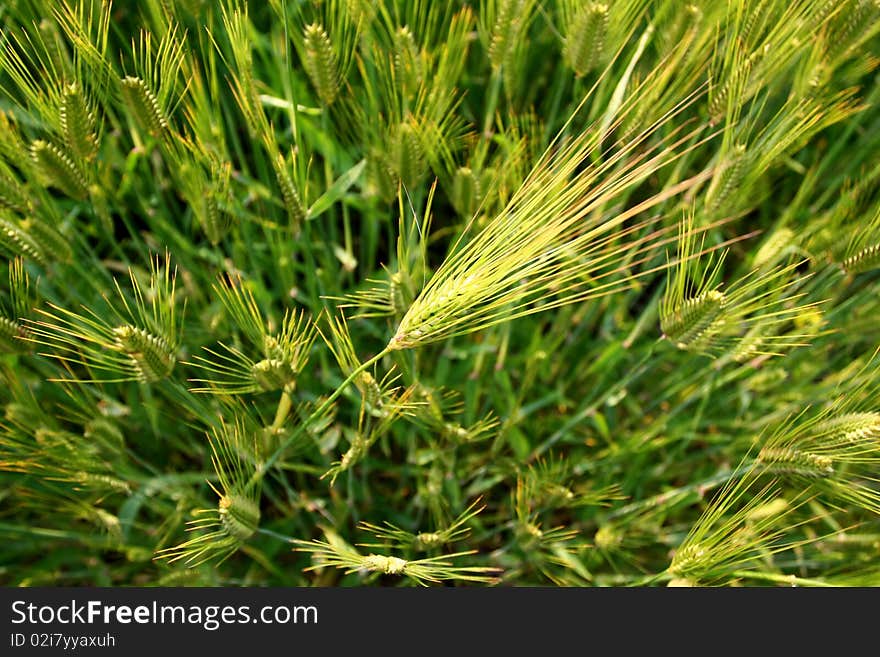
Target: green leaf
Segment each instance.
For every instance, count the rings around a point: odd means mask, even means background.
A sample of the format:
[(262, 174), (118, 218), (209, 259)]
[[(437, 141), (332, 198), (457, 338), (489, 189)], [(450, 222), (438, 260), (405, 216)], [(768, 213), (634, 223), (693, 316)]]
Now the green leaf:
[(359, 178), (366, 164), (366, 159), (361, 160), (338, 178), (327, 190), (324, 194), (320, 196), (308, 210), (307, 215), (308, 220), (314, 219), (324, 213), (335, 203), (342, 198), (347, 191)]

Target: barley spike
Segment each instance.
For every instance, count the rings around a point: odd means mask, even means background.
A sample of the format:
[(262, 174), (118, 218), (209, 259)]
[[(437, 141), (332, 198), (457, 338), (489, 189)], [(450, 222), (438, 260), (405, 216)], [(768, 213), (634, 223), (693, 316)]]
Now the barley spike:
[(60, 111), (60, 121), (68, 149), (75, 158), (85, 161), (91, 161), (97, 153), (97, 136), (95, 132), (95, 113), (89, 109), (86, 99), (80, 88), (74, 84), (70, 84), (64, 89)]
[(321, 101), (327, 106), (331, 106), (338, 96), (341, 83), (337, 59), (330, 38), (322, 26), (315, 22), (305, 27), (304, 38), (304, 58), (303, 65)]
[(834, 471), (831, 457), (803, 451), (789, 447), (765, 447), (759, 453), (758, 460), (764, 464), (768, 470), (774, 473), (795, 475), (811, 479), (819, 479), (832, 475)]
[(123, 98), (139, 126), (155, 138), (161, 138), (168, 129), (168, 122), (161, 108), (156, 96), (143, 79), (131, 76), (127, 76), (121, 80), (121, 86)]
[(608, 5), (600, 3), (590, 3), (585, 5), (577, 12), (568, 28), (563, 51), (564, 56), (578, 77), (582, 77), (598, 66), (603, 55), (608, 21)]
[(167, 377), (175, 367), (176, 357), (168, 343), (164, 338), (153, 335), (146, 330), (127, 325), (114, 328), (113, 333), (116, 343), (116, 348), (129, 356), (132, 365), (140, 381), (147, 383), (155, 382)]
[(33, 143), (31, 147), (32, 158), (49, 183), (57, 188), (71, 198), (82, 200), (88, 197), (88, 186), (84, 176), (72, 159), (69, 154), (57, 146), (44, 141), (38, 140)]
[(726, 298), (722, 292), (715, 290), (710, 290), (697, 296), (686, 300), (667, 317), (661, 321), (661, 328), (665, 336), (682, 349), (687, 349), (697, 342), (701, 336), (705, 334), (722, 314), (725, 306)]

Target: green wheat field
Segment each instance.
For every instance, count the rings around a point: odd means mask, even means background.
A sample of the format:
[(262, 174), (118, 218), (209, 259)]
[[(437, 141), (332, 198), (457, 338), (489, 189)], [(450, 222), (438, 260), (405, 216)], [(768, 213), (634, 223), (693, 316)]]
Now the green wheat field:
[(873, 586), (880, 580), (880, 0), (264, 0), (6, 0), (0, 3), (0, 411), (0, 582), (8, 586)]

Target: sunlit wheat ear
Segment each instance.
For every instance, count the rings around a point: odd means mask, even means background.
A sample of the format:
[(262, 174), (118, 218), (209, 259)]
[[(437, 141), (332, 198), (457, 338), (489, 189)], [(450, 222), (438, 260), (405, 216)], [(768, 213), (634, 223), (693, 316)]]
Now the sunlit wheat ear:
[(341, 101), (340, 93), (346, 84), (347, 75), (359, 52), (361, 29), (375, 15), (376, 7), (370, 7), (368, 11), (355, 10), (349, 0), (326, 0), (320, 3), (304, 4), (297, 8), (299, 28), (294, 31), (293, 38), (299, 54), (301, 64), (321, 104), (328, 108)]
[(75, 84), (70, 84), (63, 89), (60, 111), (60, 123), (67, 147), (77, 160), (88, 162), (96, 157), (98, 145), (96, 130), (96, 119), (95, 114), (81, 88)]
[(73, 380), (92, 381), (97, 375), (107, 376), (114, 381), (135, 381), (153, 383), (170, 375), (176, 363), (181, 341), (180, 316), (185, 305), (178, 298), (175, 284), (176, 272), (167, 254), (162, 262), (158, 256), (151, 260), (149, 285), (144, 289), (133, 271), (129, 272), (131, 289), (124, 291), (116, 280), (116, 300), (104, 296), (103, 304), (92, 307), (83, 307), (76, 311), (49, 304), (50, 310), (36, 310), (43, 319), (28, 322), (27, 327), (32, 333), (30, 340), (48, 350), (45, 354), (73, 367), (82, 366), (86, 371), (86, 376)]
[(216, 507), (211, 509), (201, 509), (194, 512), (198, 519), (189, 522), (189, 531), (197, 532), (196, 536), (176, 546), (157, 551), (156, 558), (173, 562), (181, 560), (189, 567), (195, 567), (206, 562), (216, 560), (221, 563), (243, 546), (258, 531), (261, 517), (259, 485), (250, 483), (257, 449), (253, 433), (242, 423), (237, 422), (231, 425), (222, 424), (214, 428), (209, 438), (212, 454), (212, 463), (220, 486), (209, 484), (219, 499)]
[(323, 27), (315, 22), (305, 26), (303, 37), (304, 51), (303, 65), (316, 92), (323, 103), (328, 106), (333, 104), (337, 97), (340, 89), (341, 79), (338, 62), (329, 36)]
[[(402, 319), (388, 349), (406, 349), (477, 330), (529, 314), (575, 302), (603, 297), (632, 287), (638, 279), (666, 268), (662, 263), (652, 266), (664, 244), (675, 242), (674, 227), (661, 225), (663, 214), (647, 215), (652, 208), (673, 198), (708, 177), (707, 171), (672, 185), (626, 208), (613, 206), (623, 195), (680, 157), (692, 146), (683, 146), (685, 140), (694, 140), (700, 129), (688, 135), (674, 133), (661, 138), (655, 132), (696, 99), (694, 95), (681, 103), (674, 111), (640, 133), (608, 146), (603, 160), (595, 164), (590, 160), (603, 139), (604, 130), (588, 129), (569, 139), (557, 138), (501, 212), (478, 230), (473, 219)], [(632, 109), (625, 103), (619, 111), (623, 115)]]
[(724, 311), (726, 300), (725, 295), (717, 290), (707, 290), (685, 300), (675, 306), (671, 312), (665, 313), (661, 320), (661, 329), (664, 335), (681, 349), (687, 349), (689, 345), (697, 343), (715, 323)]
[(88, 197), (88, 183), (83, 172), (79, 168), (68, 153), (58, 146), (39, 139), (31, 145), (31, 155), (35, 164), (47, 182), (72, 198), (81, 200)]
[(596, 2), (563, 2), (563, 12), (565, 27), (563, 54), (567, 62), (579, 77), (587, 74), (599, 65), (603, 56), (608, 25), (609, 9), (608, 4)]
[(115, 349), (129, 357), (137, 374), (137, 379), (146, 383), (152, 383), (165, 378), (170, 374), (174, 367), (176, 360), (173, 348), (165, 339), (160, 336), (152, 335), (149, 331), (129, 325), (124, 325), (112, 328)]
[(294, 541), (296, 551), (312, 554), (313, 564), (305, 570), (312, 570), (328, 567), (343, 569), (345, 574), (360, 573), (365, 576), (374, 575), (382, 575), (406, 577), (423, 586), (448, 580), (483, 583), (492, 583), (497, 579), (493, 576), (499, 569), (489, 567), (456, 565), (456, 561), (476, 553), (472, 551), (459, 552), (417, 560), (406, 560), (399, 557), (377, 554), (363, 555), (334, 532), (325, 529), (326, 540)]
[(864, 248), (849, 257), (841, 263), (842, 267), (849, 273), (859, 273), (880, 267), (880, 244), (875, 244)]
[(359, 528), (373, 535), (380, 542), (376, 543), (362, 543), (358, 545), (365, 547), (404, 550), (429, 551), (438, 549), (453, 542), (464, 539), (471, 533), (471, 529), (465, 525), (485, 508), (479, 498), (464, 510), (450, 523), (444, 527), (426, 532), (409, 532), (386, 521), (382, 526), (367, 522), (360, 522)]
[(840, 414), (818, 422), (810, 428), (810, 433), (818, 439), (829, 444), (837, 443), (850, 444), (866, 441), (873, 441), (880, 440), (880, 412), (871, 411), (867, 412), (856, 412)]
[(250, 345), (246, 350), (220, 343), (220, 349), (205, 348), (206, 356), (195, 356), (193, 364), (209, 374), (210, 378), (191, 379), (193, 383), (204, 384), (194, 388), (192, 392), (219, 394), (245, 394), (283, 389), (289, 392), (296, 387), (297, 379), (307, 364), (317, 333), (315, 324), (303, 313), (289, 310), (283, 315), (280, 330), (273, 332), (264, 318), (251, 291), (240, 277), (222, 278), (214, 287), (230, 318)]
[(158, 139), (164, 138), (169, 130), (169, 116), (179, 100), (177, 82), (184, 60), (183, 48), (184, 44), (176, 26), (171, 25), (157, 42), (148, 31), (141, 31), (138, 36), (132, 43), (132, 71), (119, 81), (119, 87), (123, 101), (134, 119), (139, 129)]
[(810, 479), (817, 479), (830, 476), (834, 474), (833, 460), (828, 456), (808, 452), (788, 447), (764, 447), (759, 454), (758, 459), (772, 474), (793, 475)]

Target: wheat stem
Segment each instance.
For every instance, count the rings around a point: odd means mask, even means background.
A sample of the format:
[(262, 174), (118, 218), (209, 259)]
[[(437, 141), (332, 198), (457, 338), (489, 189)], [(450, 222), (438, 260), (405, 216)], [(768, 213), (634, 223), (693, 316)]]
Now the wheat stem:
[(648, 509), (666, 505), (672, 500), (683, 499), (688, 496), (693, 495), (701, 496), (710, 491), (729, 482), (735, 478), (744, 477), (751, 469), (753, 462), (747, 462), (732, 470), (724, 469), (712, 476), (705, 479), (672, 489), (645, 499), (634, 502), (619, 508), (608, 515), (607, 520), (611, 520)]
[(792, 575), (788, 575), (760, 572), (739, 570), (730, 573), (733, 578), (743, 578), (766, 582), (770, 583), (785, 584), (793, 587), (797, 586), (816, 587), (836, 587), (836, 585), (820, 580), (809, 578), (803, 578)]
[(290, 412), (292, 405), (291, 394), (285, 389), (282, 394), (277, 407), (273, 423), (270, 427), (270, 431), (273, 432), (278, 431), (283, 425)]

